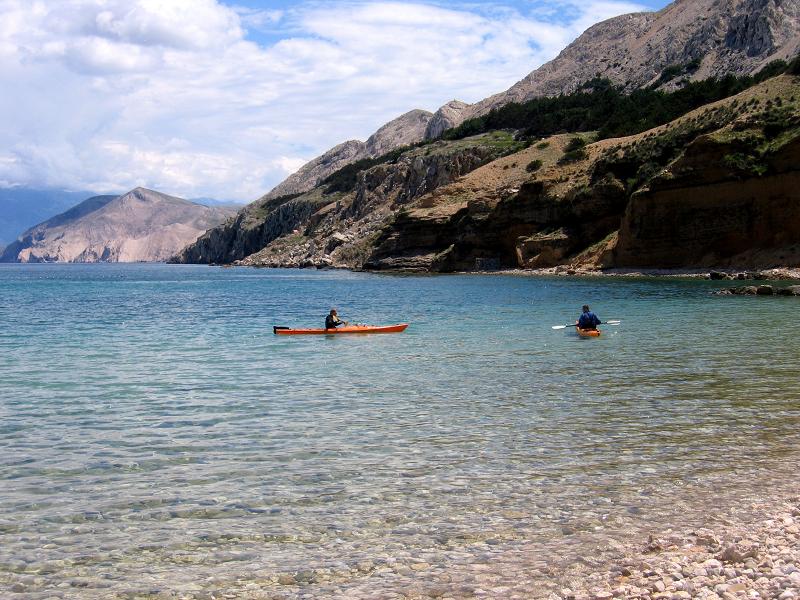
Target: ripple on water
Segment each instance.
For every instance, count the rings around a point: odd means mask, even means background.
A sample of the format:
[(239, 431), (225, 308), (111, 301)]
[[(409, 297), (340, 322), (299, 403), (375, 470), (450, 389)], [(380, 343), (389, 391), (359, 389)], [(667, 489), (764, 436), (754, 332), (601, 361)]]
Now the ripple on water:
[[(798, 434), (797, 341), (761, 324), (785, 322), (795, 305), (756, 298), (712, 298), (708, 282), (626, 280), (602, 281), (500, 277), (384, 277), (361, 274), (128, 265), (87, 267), (41, 265), (0, 267), (0, 586), (34, 597), (82, 598), (224, 590), (292, 599), (311, 589), (316, 597), (382, 597), (397, 593), (469, 595), (478, 588), (492, 590), (493, 597), (545, 595), (556, 575), (575, 565), (590, 567), (619, 554), (619, 543), (671, 522), (704, 523), (709, 517), (709, 496), (719, 505), (737, 502), (794, 475)], [(314, 325), (333, 303), (345, 317), (371, 322), (411, 321), (409, 331), (397, 336), (285, 339), (271, 336), (271, 324)], [(549, 328), (569, 320), (588, 297), (600, 314), (623, 318), (623, 324), (593, 341)], [(723, 313), (728, 327), (714, 326)]]

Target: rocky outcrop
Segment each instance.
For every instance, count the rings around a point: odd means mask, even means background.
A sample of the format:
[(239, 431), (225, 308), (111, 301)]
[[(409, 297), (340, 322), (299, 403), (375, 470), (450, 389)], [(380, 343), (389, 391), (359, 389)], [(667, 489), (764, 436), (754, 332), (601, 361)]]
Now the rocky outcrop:
[(119, 197), (109, 196), (93, 197), (66, 212), (30, 229), (6, 249), (2, 257), (4, 262), (141, 262), (164, 261), (185, 245), (193, 241), (206, 230), (219, 224), (235, 212), (231, 209), (211, 208), (142, 188), (137, 188)]
[(734, 287), (728, 288), (714, 292), (715, 295), (746, 295), (769, 296), (800, 296), (800, 285), (778, 287), (774, 287), (770, 285), (760, 285), (758, 286), (750, 286)]
[(694, 65), (683, 73), (688, 80), (699, 80), (727, 74), (742, 75), (756, 72), (773, 59), (792, 59), (800, 50), (800, 2), (796, 0), (677, 0), (659, 12), (623, 15), (592, 26), (554, 59), (531, 73), (508, 90), (465, 108), (458, 113), (458, 118), (464, 120), (485, 114), (494, 108), (513, 102), (522, 102), (539, 96), (551, 96), (574, 91), (587, 81), (597, 76), (603, 77), (630, 90), (650, 84), (669, 85), (669, 81), (658, 81), (667, 67)]
[(259, 201), (271, 200), (285, 196), (303, 193), (311, 190), (326, 178), (340, 169), (361, 159), (379, 157), (396, 148), (415, 143), (423, 139), (427, 126), (433, 115), (424, 110), (413, 110), (384, 125), (368, 138), (367, 143), (357, 140), (351, 140), (338, 145), (306, 164), (260, 199)]
[(301, 238), (280, 238), (244, 260), (240, 264), (268, 266), (328, 266), (360, 268), (371, 249), (371, 242), (388, 221), (418, 199), (456, 180), (508, 151), (503, 144), (496, 144), (496, 136), (486, 135), (457, 142), (439, 142), (431, 148), (413, 150), (402, 155), (394, 162), (381, 164), (359, 173), (354, 189), (346, 195), (332, 195), (330, 202), (324, 205), (307, 220)]
[(316, 158), (310, 161), (256, 202), (261, 202), (287, 196), (306, 192), (312, 189), (331, 174), (345, 166), (361, 159), (367, 157), (366, 145), (362, 142), (357, 140), (351, 140), (338, 145)]
[(452, 100), (438, 109), (431, 118), (424, 133), (424, 139), (438, 139), (446, 130), (455, 126), (463, 121), (462, 113), (469, 107), (469, 104), (456, 100)]
[(377, 242), (376, 249), (364, 266), (377, 270), (391, 269), (448, 271), (481, 269), (482, 264), (492, 264), (502, 268), (528, 268), (553, 266), (616, 230), (627, 203), (625, 187), (612, 176), (591, 187), (574, 189), (562, 197), (558, 184), (537, 181), (526, 184), (516, 193), (492, 205), (484, 203), (469, 203), (447, 219), (419, 212), (400, 216)]
[(739, 139), (720, 139), (711, 135), (701, 136), (688, 146), (683, 156), (672, 164), (668, 172), (654, 180), (647, 189), (633, 195), (624, 217), (614, 255), (614, 265), (621, 267), (692, 267), (736, 265), (741, 266), (760, 266), (765, 256), (774, 251), (774, 262), (797, 260), (800, 255), (800, 207), (797, 192), (800, 187), (800, 133), (763, 158), (762, 173), (743, 174), (732, 158), (742, 156), (743, 147)]
[(412, 110), (382, 126), (373, 135), (369, 137), (366, 143), (366, 155), (373, 158), (381, 156), (396, 148), (415, 143), (423, 139), (426, 130), (433, 114), (423, 110)]

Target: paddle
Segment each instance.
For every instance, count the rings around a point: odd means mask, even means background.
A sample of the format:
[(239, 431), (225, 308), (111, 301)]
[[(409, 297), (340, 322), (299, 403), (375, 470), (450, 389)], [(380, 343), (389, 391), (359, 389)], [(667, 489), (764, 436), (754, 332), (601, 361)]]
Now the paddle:
[[(564, 329), (570, 327), (577, 327), (577, 324), (571, 324), (569, 325), (562, 325), (552, 326), (552, 330), (557, 330)], [(611, 321), (602, 322), (601, 325), (620, 325), (622, 321), (618, 320), (609, 320)]]

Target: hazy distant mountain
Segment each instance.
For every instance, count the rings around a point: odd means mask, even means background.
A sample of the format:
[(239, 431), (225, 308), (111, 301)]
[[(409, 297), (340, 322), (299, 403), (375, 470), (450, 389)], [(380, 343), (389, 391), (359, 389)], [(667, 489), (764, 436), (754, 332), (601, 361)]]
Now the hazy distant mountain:
[(65, 212), (43, 222), (24, 232), (20, 238), (6, 248), (0, 260), (4, 262), (145, 262), (166, 260), (210, 228), (218, 225), (235, 213), (234, 209), (206, 207), (186, 200), (142, 188), (137, 188), (121, 196), (95, 196), (84, 201)]
[(34, 225), (43, 221), (68, 209), (87, 197), (91, 196), (92, 192), (81, 191), (77, 192), (51, 189), (43, 190), (17, 187), (13, 188), (0, 188), (0, 246), (8, 245), (16, 239), (21, 233)]

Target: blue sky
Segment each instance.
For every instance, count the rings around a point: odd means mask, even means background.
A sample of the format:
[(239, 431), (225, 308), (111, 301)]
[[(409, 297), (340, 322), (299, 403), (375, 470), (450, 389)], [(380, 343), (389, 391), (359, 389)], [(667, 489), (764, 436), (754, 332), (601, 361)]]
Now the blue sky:
[[(529, 17), (540, 16), (561, 24), (567, 23), (577, 12), (575, 8), (564, 10), (564, 4), (545, 0), (526, 1), (522, 0), (516, 0), (505, 2), (451, 2), (443, 1), (425, 3), (451, 9), (463, 10), (478, 14), (489, 15), (496, 12), (510, 9)], [(253, 0), (225, 1), (224, 3), (232, 8), (243, 8), (254, 11), (276, 11), (280, 12), (291, 11), (298, 6), (298, 2)], [(286, 32), (277, 24), (266, 24), (262, 27), (254, 27), (248, 30), (248, 39), (264, 44), (271, 44), (285, 36)], [(666, 0), (641, 0), (636, 3), (648, 10), (658, 10), (670, 3)], [(318, 6), (324, 4), (317, 1)]]
[(627, 12), (661, 8), (667, 3), (650, 0), (577, 0), (460, 2), (385, 0), (363, 1), (341, 0), (298, 2), (242, 0), (69, 0), (0, 0), (0, 87), (13, 92), (0, 95), (0, 186), (54, 187), (102, 191), (123, 191), (139, 185), (186, 197), (211, 197), (250, 201), (262, 195), (305, 162), (346, 139), (364, 139), (385, 122), (415, 107), (433, 111), (454, 97), (472, 103), (508, 87), (551, 58), (594, 22)]

